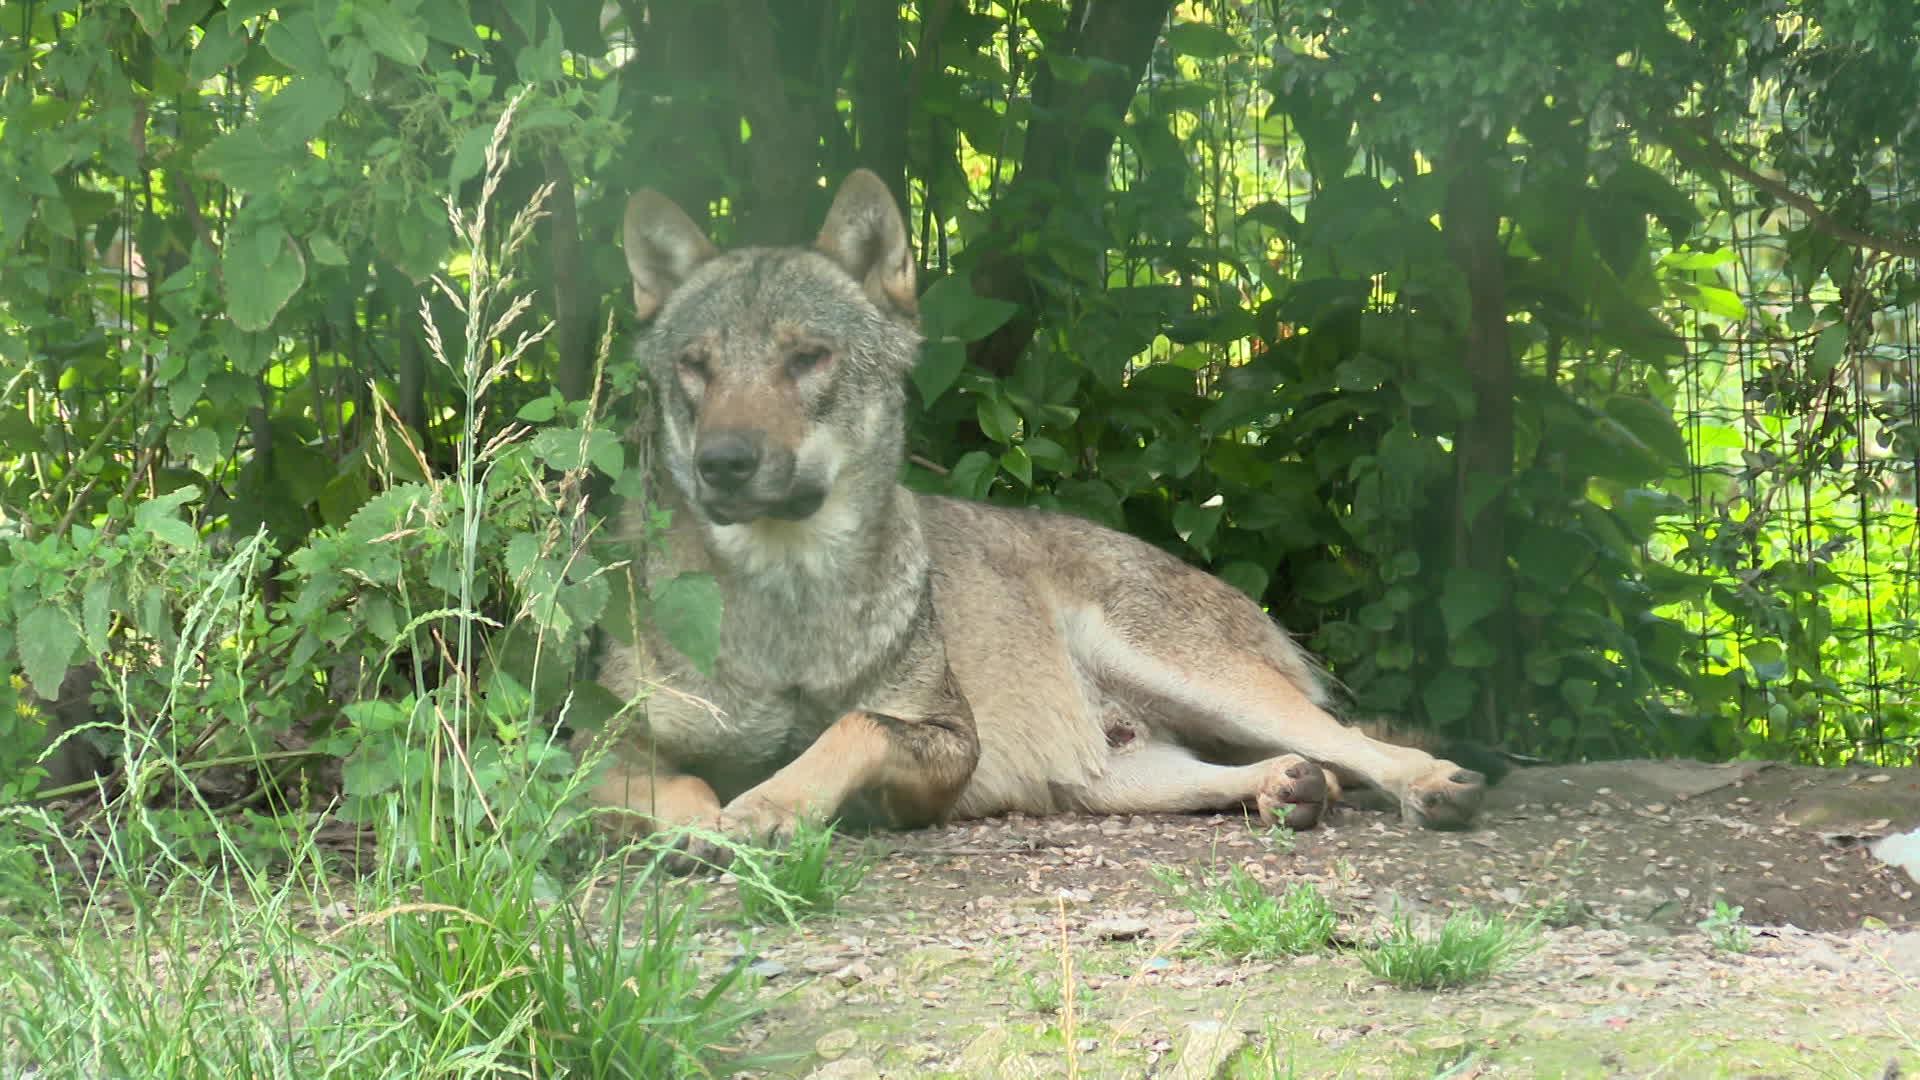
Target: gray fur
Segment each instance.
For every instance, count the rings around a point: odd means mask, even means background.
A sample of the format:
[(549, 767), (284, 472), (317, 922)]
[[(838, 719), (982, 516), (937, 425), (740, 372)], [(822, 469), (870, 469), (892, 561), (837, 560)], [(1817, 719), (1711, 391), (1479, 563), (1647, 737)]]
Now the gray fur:
[[(745, 248), (720, 255), (673, 204), (648, 192), (633, 198), (626, 228), (637, 303), (657, 316), (637, 346), (655, 392), (656, 498), (673, 512), (672, 529), (643, 569), (651, 581), (692, 569), (714, 574), (726, 601), (716, 673), (707, 679), (647, 628), (604, 656), (599, 680), (626, 701), (645, 698), (643, 718), (619, 737), (616, 766), (594, 795), (654, 826), (693, 821), (753, 833), (780, 832), (800, 813), (837, 813), (860, 801), (900, 824), (1009, 812), (1200, 810), (1252, 804), (1309, 825), (1340, 782), (1377, 786), (1397, 798), (1409, 817), (1437, 826), (1464, 825), (1478, 808), (1480, 777), (1417, 750), (1383, 743), (1334, 721), (1314, 663), (1242, 593), (1152, 546), (1073, 517), (915, 495), (896, 482), (904, 451), (905, 382), (919, 348), (905, 230), (885, 185), (862, 171), (843, 184), (815, 250)], [(707, 472), (703, 451), (732, 439), (759, 447), (756, 471), (734, 491), (725, 472)]]

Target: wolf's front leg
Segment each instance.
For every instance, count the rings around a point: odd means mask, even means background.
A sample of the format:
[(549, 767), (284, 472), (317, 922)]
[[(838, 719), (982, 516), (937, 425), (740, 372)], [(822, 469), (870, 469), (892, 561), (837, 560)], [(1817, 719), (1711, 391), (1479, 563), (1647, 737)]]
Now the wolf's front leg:
[(843, 715), (801, 755), (764, 782), (737, 797), (721, 811), (720, 828), (733, 835), (763, 841), (786, 837), (801, 818), (833, 818), (855, 794), (870, 794), (896, 826), (916, 826), (938, 821), (952, 808), (971, 777), (979, 752), (971, 715), (962, 702), (959, 711), (911, 720), (857, 710)]
[(589, 793), (589, 802), (614, 810), (620, 829), (636, 837), (685, 826), (712, 827), (721, 815), (720, 803), (711, 785), (697, 777), (677, 772), (659, 759), (634, 760), (628, 755), (622, 755), (609, 768)]

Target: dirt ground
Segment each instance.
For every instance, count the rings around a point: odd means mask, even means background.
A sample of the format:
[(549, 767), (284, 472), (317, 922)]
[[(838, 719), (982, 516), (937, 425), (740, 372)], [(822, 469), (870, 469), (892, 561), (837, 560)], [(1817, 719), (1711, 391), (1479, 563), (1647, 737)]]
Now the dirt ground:
[[(866, 884), (834, 915), (752, 937), (713, 933), (709, 955), (718, 963), (747, 950), (775, 1005), (751, 1034), (752, 1051), (787, 1055), (777, 1068), (742, 1075), (818, 1078), (974, 1077), (1663, 1076), (1888, 1076), (1920, 1068), (1920, 884), (1866, 851), (1872, 838), (1920, 825), (1920, 770), (1819, 770), (1753, 763), (1630, 762), (1519, 770), (1494, 789), (1476, 829), (1447, 835), (1407, 828), (1389, 814), (1349, 809), (1287, 843), (1237, 817), (1013, 818), (868, 839), (883, 855)], [(1460, 908), (1547, 919), (1534, 951), (1493, 980), (1462, 990), (1412, 993), (1381, 985), (1346, 947), (1284, 962), (1235, 963), (1192, 953), (1184, 941), (1195, 920), (1155, 882), (1154, 867), (1223, 869), (1238, 865), (1275, 886), (1313, 881), (1341, 914), (1338, 940), (1363, 944), (1394, 910), (1435, 918)], [(1741, 907), (1753, 938), (1745, 954), (1719, 948), (1696, 926), (1718, 900)]]

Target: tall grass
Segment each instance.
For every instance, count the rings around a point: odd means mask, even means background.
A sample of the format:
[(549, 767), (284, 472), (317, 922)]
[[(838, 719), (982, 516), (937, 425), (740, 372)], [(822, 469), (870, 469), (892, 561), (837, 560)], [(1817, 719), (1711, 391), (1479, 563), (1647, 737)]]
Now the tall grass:
[[(460, 335), (443, 335), (428, 311), (429, 347), (460, 379), (467, 434), (452, 478), (461, 506), (458, 610), (409, 613), (409, 630), (451, 625), (446, 654), (452, 675), (413, 708), (406, 751), (426, 758), (373, 821), (368, 871), (342, 874), (325, 815), (282, 814), (262, 829), (202, 801), (167, 738), (171, 718), (195, 708), (196, 664), (210, 641), (242, 642), (220, 655), (250, 656), (246, 583), (258, 581), (259, 537), (209, 568), (209, 587), (186, 619), (161, 716), (122, 715), (102, 721), (122, 742), (127, 785), (78, 825), (30, 807), (0, 808), (0, 1077), (73, 1078), (580, 1076), (665, 1078), (714, 1075), (756, 1006), (741, 959), (705, 964), (697, 946), (701, 893), (663, 874), (659, 850), (617, 853), (568, 885), (558, 884), (538, 855), (573, 840), (561, 808), (582, 786), (578, 770), (557, 786), (533, 783), (533, 759), (553, 751), (551, 728), (528, 724), (544, 740), (483, 779), (474, 759), (478, 538), (497, 439), (484, 443), (485, 395), (547, 332), (514, 329), (529, 306), (507, 268), (540, 217), (544, 190), (495, 233), (487, 211), (509, 160), (505, 142), (519, 99), (506, 108), (487, 152), (481, 203), (471, 216), (448, 206), (464, 250), (465, 288), (435, 282), (465, 319)], [(195, 854), (180, 849), (183, 821), (203, 840)], [(176, 804), (159, 817), (162, 793)]]

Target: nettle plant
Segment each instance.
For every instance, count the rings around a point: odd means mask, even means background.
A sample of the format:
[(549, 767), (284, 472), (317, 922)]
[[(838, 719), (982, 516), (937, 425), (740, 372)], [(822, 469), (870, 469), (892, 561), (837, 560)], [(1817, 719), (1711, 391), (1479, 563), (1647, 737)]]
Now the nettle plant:
[[(131, 505), (115, 498), (95, 523), (33, 522), (34, 536), (11, 537), (0, 560), (7, 607), (0, 623), (0, 664), (22, 672), (2, 722), (37, 735), (69, 671), (96, 665), (94, 724), (78, 736), (100, 741), (131, 773), (122, 784), (130, 797), (194, 796), (198, 777), (215, 766), (235, 769), (274, 806), (302, 802), (306, 770), (339, 759), (343, 812), (351, 819), (396, 825), (399, 812), (471, 828), (539, 824), (518, 834), (537, 844), (581, 778), (559, 738), (560, 727), (603, 724), (625, 707), (583, 678), (594, 628), (656, 618), (697, 662), (712, 663), (720, 609), (711, 581), (694, 574), (661, 582), (652, 593), (631, 588), (634, 551), (603, 548), (586, 496), (595, 481), (625, 500), (646, 499), (640, 471), (628, 467), (627, 445), (599, 422), (605, 382), (631, 383), (631, 370), (605, 377), (612, 325), (602, 337), (592, 394), (585, 400), (497, 393), (552, 325), (525, 326), (529, 304), (511, 267), (540, 216), (544, 190), (502, 226), (490, 223), (485, 209), (508, 162), (503, 136), (515, 112), (508, 106), (488, 150), (480, 209), (470, 216), (449, 205), (453, 228), (466, 247), (458, 272), (433, 279), (441, 300), (458, 315), (456, 337), (422, 304), (430, 350), (460, 390), (462, 431), (451, 467), (436, 467), (375, 387), (372, 445), (365, 457), (374, 493), (339, 524), (316, 527), (283, 555), (263, 525), (235, 543), (192, 484)], [(36, 780), (14, 759), (37, 740), (7, 741), (9, 798), (33, 794)], [(523, 402), (506, 422), (489, 416), (493, 401)], [(402, 844), (425, 833), (390, 831)]]

